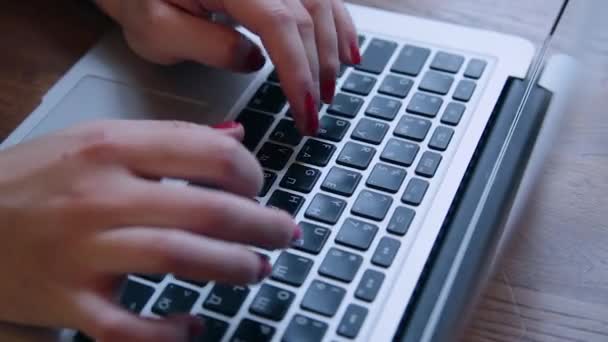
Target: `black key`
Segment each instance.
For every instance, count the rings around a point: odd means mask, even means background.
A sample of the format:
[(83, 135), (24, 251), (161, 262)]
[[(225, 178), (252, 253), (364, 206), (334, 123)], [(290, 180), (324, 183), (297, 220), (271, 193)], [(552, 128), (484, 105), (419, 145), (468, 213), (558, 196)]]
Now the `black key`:
[(204, 315), (198, 315), (204, 322), (204, 329), (203, 333), (195, 338), (192, 342), (220, 342), (223, 338), (228, 330), (229, 324), (226, 322)]
[(347, 131), (351, 124), (347, 121), (329, 116), (326, 115), (321, 118), (320, 123), (319, 129), (317, 135), (318, 138), (332, 141), (336, 142), (340, 142), (345, 136)]
[(145, 279), (152, 282), (159, 283), (165, 278), (165, 275), (163, 274), (135, 274), (135, 276)]
[(392, 203), (392, 198), (375, 192), (364, 190), (359, 195), (355, 203), (352, 208), (352, 214), (377, 221), (382, 221), (386, 215)]
[(278, 124), (270, 135), (270, 139), (276, 142), (294, 146), (298, 145), (302, 139), (302, 137), (299, 133), (297, 129), (293, 120), (289, 120), (283, 119)]
[(441, 122), (447, 124), (454, 126), (458, 125), (466, 108), (463, 104), (459, 103), (451, 102), (447, 106), (442, 117)]
[(292, 247), (295, 249), (316, 255), (320, 253), (330, 234), (330, 230), (326, 228), (306, 222), (301, 222), (299, 225), (302, 230), (302, 236), (299, 240), (292, 242)]
[(467, 102), (471, 99), (476, 88), (476, 82), (469, 80), (461, 80), (458, 84), (453, 94), (453, 99), (460, 101)]
[(272, 82), (279, 83), (280, 79), (279, 81), (278, 73), (276, 69), (274, 69), (270, 74), (268, 78), (268, 80)]
[(379, 39), (373, 39), (368, 45), (363, 55), (362, 55), (362, 63), (355, 67), (359, 70), (377, 74), (381, 74), (397, 47), (397, 43)]
[(327, 109), (327, 113), (348, 118), (354, 118), (358, 113), (360, 109), (364, 102), (364, 100), (358, 97), (348, 95), (340, 93), (336, 94), (332, 103)]
[(245, 136), (242, 143), (251, 151), (255, 149), (269, 129), (274, 121), (274, 118), (268, 115), (252, 111), (244, 110), (237, 120), (237, 121), (242, 124), (245, 130)]
[(250, 292), (250, 289), (246, 287), (216, 284), (211, 291), (203, 303), (203, 307), (209, 310), (231, 317), (235, 316)]
[(381, 160), (402, 166), (408, 167), (412, 165), (417, 155), (420, 147), (416, 144), (404, 141), (397, 139), (390, 139), (380, 157)]
[(380, 190), (392, 193), (396, 193), (402, 185), (407, 173), (404, 169), (399, 168), (384, 164), (378, 163), (374, 168), (366, 183), (369, 187)]
[(358, 35), (358, 45), (360, 46), (364, 44), (362, 43), (364, 43), (366, 39), (365, 36), (361, 35)]
[(345, 72), (348, 68), (348, 66), (344, 64), (340, 64), (340, 66), (339, 68), (337, 77), (339, 78), (343, 76)]
[(300, 192), (305, 193), (310, 193), (313, 189), (321, 174), (319, 170), (298, 164), (293, 164), (288, 170), (282, 180), (280, 184), (281, 187)]
[(373, 158), (376, 152), (374, 148), (367, 146), (351, 142), (348, 142), (344, 147), (337, 159), (337, 163), (346, 166), (352, 167), (358, 169), (363, 170), (367, 169)]
[(398, 112), (401, 107), (401, 102), (396, 100), (379, 96), (375, 96), (372, 100), (365, 113), (365, 114), (369, 116), (386, 120), (391, 121), (395, 118)]
[(345, 81), (342, 86), (342, 91), (344, 91), (355, 94), (365, 96), (369, 95), (375, 85), (377, 80), (373, 77), (357, 73), (350, 73)]
[(437, 170), (442, 159), (442, 156), (438, 153), (427, 151), (422, 156), (420, 160), (416, 169), (416, 174), (424, 177), (431, 178), (434, 176)]
[(372, 258), (371, 262), (375, 265), (387, 268), (391, 266), (396, 256), (401, 245), (400, 241), (387, 237), (383, 237), (380, 241)]
[(431, 64), (432, 69), (444, 71), (452, 73), (458, 73), (461, 67), (464, 62), (464, 57), (462, 56), (444, 52), (438, 52), (435, 56)]
[(236, 331), (230, 340), (232, 342), (270, 342), (275, 334), (275, 328), (271, 326), (258, 322), (248, 319), (244, 319), (238, 326)]
[(419, 86), (419, 89), (437, 94), (444, 95), (448, 93), (455, 79), (452, 76), (442, 73), (434, 71), (427, 71)]
[(175, 284), (169, 284), (163, 291), (155, 303), (152, 308), (152, 312), (160, 316), (167, 316), (175, 314), (189, 313), (199, 296), (197, 292), (188, 289)]
[(376, 225), (370, 224), (356, 219), (348, 218), (343, 224), (336, 238), (336, 242), (343, 245), (363, 251), (368, 250), (376, 235), (379, 229)]
[(407, 108), (408, 112), (425, 116), (430, 117), (435, 117), (438, 113), (444, 101), (440, 97), (424, 94), (419, 92), (414, 95), (409, 104)]
[(402, 99), (406, 98), (410, 91), (414, 83), (411, 79), (403, 77), (399, 77), (394, 75), (387, 75), (383, 81), (378, 90), (379, 93), (383, 94), (397, 97)]
[(308, 289), (302, 301), (301, 306), (304, 309), (324, 316), (331, 317), (335, 315), (345, 295), (346, 291), (341, 288), (321, 281), (315, 280)]
[(295, 297), (295, 293), (266, 284), (263, 284), (258, 292), (251, 305), (250, 312), (254, 314), (271, 320), (278, 321), (283, 319)]
[(355, 339), (359, 333), (366, 317), (368, 313), (367, 309), (358, 305), (352, 304), (347, 307), (347, 308), (345, 313), (341, 321), (337, 331), (339, 335), (352, 339)]
[(283, 210), (295, 217), (301, 208), (305, 201), (303, 197), (293, 194), (279, 190), (276, 190), (271, 196), (271, 197), (267, 203), (267, 206)]
[(134, 313), (139, 314), (144, 307), (147, 303), (154, 293), (154, 288), (128, 279), (123, 287), (120, 302), (121, 306)]
[(362, 118), (358, 123), (353, 132), (351, 137), (355, 140), (366, 142), (372, 144), (379, 145), (388, 131), (389, 127), (386, 123), (365, 118)]
[(264, 83), (260, 88), (249, 103), (248, 108), (274, 114), (281, 112), (286, 103), (286, 98), (283, 92), (279, 86), (268, 83)]
[(362, 177), (358, 172), (352, 171), (345, 169), (337, 167), (333, 167), (328, 174), (323, 183), (321, 187), (323, 190), (345, 196), (349, 197), (353, 194), (357, 187)]
[(487, 64), (485, 61), (478, 59), (473, 59), (469, 61), (469, 62), (466, 69), (465, 68), (464, 76), (470, 78), (474, 79), (478, 79), (482, 76)]
[(87, 336), (83, 333), (81, 332), (79, 332), (74, 336), (73, 341), (76, 342), (95, 342), (93, 339)]
[(274, 264), (271, 276), (272, 279), (292, 286), (301, 286), (304, 282), (314, 262), (310, 259), (286, 252), (283, 252)]
[(343, 282), (350, 283), (356, 275), (364, 259), (359, 255), (351, 253), (335, 248), (331, 248), (328, 252), (319, 269), (319, 274)]
[(402, 197), (402, 201), (407, 204), (411, 205), (416, 206), (420, 205), (428, 189), (429, 185), (427, 181), (417, 178), (412, 178), (409, 182), (404, 193)]
[(276, 180), (277, 179), (277, 175), (275, 173), (267, 171), (263, 171), (264, 177), (264, 181), (263, 186), (259, 194), (257, 196), (262, 197), (266, 196), (272, 186)]
[(316, 194), (305, 213), (306, 218), (322, 222), (331, 225), (337, 223), (346, 205), (346, 201), (323, 194)]
[(392, 73), (393, 72), (404, 74), (412, 76), (417, 76), (420, 72), (425, 64), (430, 54), (430, 50), (429, 49), (406, 45), (402, 49), (399, 55), (391, 69)]
[(413, 209), (405, 207), (397, 207), (390, 220), (387, 229), (388, 232), (401, 236), (404, 236), (408, 231), (415, 216), (415, 212)]
[(328, 324), (297, 314), (291, 321), (281, 341), (284, 342), (322, 342), (328, 327)]
[(385, 278), (384, 274), (380, 272), (371, 269), (365, 271), (357, 288), (355, 294), (356, 298), (370, 303), (374, 301), (378, 294)]
[(326, 166), (329, 162), (335, 152), (336, 148), (334, 145), (311, 139), (308, 139), (300, 151), (297, 157), (297, 161), (318, 166)]
[(432, 136), (429, 142), (429, 147), (433, 149), (441, 151), (445, 151), (449, 145), (454, 134), (454, 130), (448, 127), (442, 126), (438, 126)]
[(263, 167), (278, 171), (282, 170), (286, 165), (290, 158), (293, 153), (293, 150), (287, 147), (286, 147), (271, 143), (265, 143), (260, 150), (257, 155), (257, 157)]
[(431, 122), (427, 120), (405, 115), (401, 119), (398, 124), (394, 132), (396, 136), (416, 141), (423, 141), (426, 137), (431, 127)]

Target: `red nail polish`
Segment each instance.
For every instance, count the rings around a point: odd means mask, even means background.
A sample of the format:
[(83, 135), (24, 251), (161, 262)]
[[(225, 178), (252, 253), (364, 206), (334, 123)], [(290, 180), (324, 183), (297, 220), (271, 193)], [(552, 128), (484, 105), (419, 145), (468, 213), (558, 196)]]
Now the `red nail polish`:
[(322, 83), (322, 91), (323, 101), (328, 104), (332, 103), (335, 93), (336, 82), (335, 79), (328, 79)]
[(301, 228), (297, 226), (293, 233), (292, 242), (294, 242), (298, 241), (302, 238), (303, 232)]
[(241, 125), (237, 122), (233, 121), (230, 121), (215, 125), (211, 128), (222, 130), (227, 129), (234, 129), (239, 127)]
[(361, 60), (362, 60), (359, 47), (356, 41), (351, 44), (350, 50), (351, 54), (351, 61), (353, 65), (357, 65), (361, 64)]
[(308, 134), (312, 136), (316, 135), (318, 131), (319, 126), (318, 110), (312, 95), (310, 92), (306, 94), (305, 100), (306, 112), (308, 115), (309, 122), (308, 125)]
[(262, 255), (259, 255), (261, 265), (258, 277), (258, 282), (262, 281), (269, 276), (272, 272), (272, 267), (266, 257)]
[(247, 68), (253, 70), (258, 70), (262, 68), (265, 64), (266, 63), (266, 59), (259, 49), (254, 47), (250, 51), (247, 57)]

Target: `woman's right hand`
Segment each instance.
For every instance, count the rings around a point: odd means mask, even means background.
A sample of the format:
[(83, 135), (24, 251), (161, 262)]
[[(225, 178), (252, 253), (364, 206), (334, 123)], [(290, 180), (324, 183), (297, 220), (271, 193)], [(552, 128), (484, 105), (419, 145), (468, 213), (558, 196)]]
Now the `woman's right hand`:
[[(275, 250), (286, 247), (302, 233), (288, 214), (261, 206), (252, 200), (262, 185), (262, 171), (256, 160), (237, 140), (243, 136), (243, 127), (235, 126), (222, 130), (180, 122), (134, 121), (105, 121), (75, 127), (0, 152), (0, 252), (0, 270), (4, 275), (0, 287), (0, 321), (47, 327), (67, 327), (80, 330), (101, 341), (171, 341), (188, 339), (188, 333), (200, 328), (196, 319), (184, 318), (163, 321), (137, 317), (117, 306), (114, 300), (125, 273), (173, 273), (183, 278), (239, 284), (257, 283), (272, 270), (268, 262), (249, 249), (248, 244)], [(163, 177), (191, 180), (210, 187), (179, 186), (156, 181)]]

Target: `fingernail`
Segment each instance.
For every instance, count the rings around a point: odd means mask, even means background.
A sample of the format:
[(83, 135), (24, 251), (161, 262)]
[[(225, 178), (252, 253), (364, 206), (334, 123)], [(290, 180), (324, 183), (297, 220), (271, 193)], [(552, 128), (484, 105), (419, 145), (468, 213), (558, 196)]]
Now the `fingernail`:
[(318, 131), (319, 125), (318, 110), (312, 95), (309, 91), (306, 95), (305, 100), (306, 111), (309, 119), (308, 124), (308, 134), (312, 136), (316, 135)]
[(258, 282), (262, 281), (269, 276), (272, 272), (272, 267), (266, 257), (262, 255), (259, 255), (261, 265), (258, 277)]
[(335, 93), (336, 82), (335, 79), (331, 78), (329, 79), (328, 79), (322, 83), (322, 90), (323, 101), (328, 104), (332, 103)]
[(361, 64), (361, 60), (362, 60), (359, 47), (357, 42), (352, 42), (350, 47), (351, 57), (351, 61), (353, 65), (357, 65)]
[(247, 59), (247, 65), (248, 69), (254, 70), (258, 70), (262, 68), (265, 64), (266, 63), (266, 59), (259, 49), (257, 47), (253, 47), (248, 54)]
[(227, 122), (221, 123), (213, 126), (212, 128), (220, 130), (230, 129), (234, 129), (239, 127), (240, 125), (240, 123), (233, 121), (229, 121)]
[(302, 238), (303, 232), (301, 228), (297, 226), (293, 233), (292, 242), (294, 242), (298, 241)]

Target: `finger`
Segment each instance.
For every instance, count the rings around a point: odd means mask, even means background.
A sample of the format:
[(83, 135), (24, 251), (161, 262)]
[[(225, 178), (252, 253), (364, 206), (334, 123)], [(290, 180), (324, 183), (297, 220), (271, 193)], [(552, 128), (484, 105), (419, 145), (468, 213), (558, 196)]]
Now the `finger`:
[(209, 13), (203, 8), (198, 0), (167, 0), (167, 2), (193, 15), (202, 17)]
[(213, 126), (213, 128), (224, 134), (225, 134), (239, 141), (243, 141), (245, 135), (245, 131), (243, 126), (239, 123), (232, 121), (226, 122)]
[(329, 0), (331, 1), (338, 37), (338, 42), (340, 59), (342, 63), (356, 65), (361, 64), (361, 56), (358, 41), (357, 31), (351, 17), (342, 0)]

